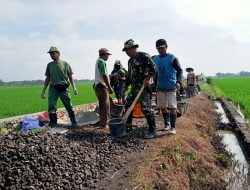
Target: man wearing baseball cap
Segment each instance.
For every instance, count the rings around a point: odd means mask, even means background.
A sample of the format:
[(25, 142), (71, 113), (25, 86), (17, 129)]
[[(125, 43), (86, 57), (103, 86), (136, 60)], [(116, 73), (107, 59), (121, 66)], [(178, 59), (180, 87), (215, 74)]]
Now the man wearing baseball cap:
[(48, 86), (49, 84), (48, 105), (48, 110), (50, 121), (50, 126), (54, 128), (57, 124), (57, 115), (56, 113), (57, 109), (56, 107), (58, 98), (60, 98), (66, 109), (69, 115), (72, 125), (72, 127), (78, 127), (73, 109), (72, 103), (71, 101), (71, 97), (69, 93), (69, 87), (68, 89), (70, 82), (72, 86), (74, 94), (77, 96), (78, 92), (74, 83), (74, 80), (72, 76), (73, 73), (71, 67), (67, 62), (60, 59), (60, 52), (57, 47), (52, 46), (47, 53), (49, 53), (51, 58), (53, 61), (49, 63), (48, 63), (45, 74), (46, 78), (44, 83), (44, 87), (42, 91), (41, 96), (42, 99), (46, 98), (45, 93)]
[[(138, 52), (137, 49), (139, 46), (134, 40), (130, 39), (124, 43), (124, 47), (123, 49), (130, 58), (128, 62), (128, 74), (127, 78), (125, 82), (124, 90), (127, 90), (131, 84), (131, 89), (127, 97), (125, 107), (126, 111), (129, 108), (139, 91), (143, 84), (146, 86), (139, 100), (141, 105), (142, 111), (146, 118), (148, 125), (148, 130), (144, 136), (146, 139), (150, 139), (154, 138), (156, 134), (155, 129), (155, 118), (153, 110), (151, 110), (147, 102), (149, 94), (149, 90), (150, 80), (155, 74), (155, 65), (153, 61), (150, 56), (146, 53), (142, 52)], [(127, 126), (131, 126), (133, 117), (133, 110), (127, 120)]]
[(99, 102), (99, 114), (100, 120), (98, 124), (99, 124), (101, 128), (108, 128), (107, 122), (110, 116), (110, 105), (109, 94), (113, 94), (113, 90), (110, 84), (108, 71), (107, 70), (106, 62), (111, 54), (109, 53), (108, 49), (104, 48), (100, 48), (102, 49), (99, 49), (99, 56), (96, 62), (95, 67), (95, 75), (94, 90)]
[[(180, 87), (182, 78), (182, 72), (183, 72), (178, 60), (173, 54), (167, 53), (167, 47), (168, 47), (167, 43), (165, 39), (160, 39), (156, 41), (156, 48), (159, 54), (160, 55), (154, 56), (154, 60), (156, 64), (157, 70), (157, 97), (157, 106), (160, 110), (161, 109), (164, 121), (165, 127), (164, 129), (170, 133), (175, 135), (176, 133), (176, 124), (175, 126), (177, 114), (176, 113), (177, 109), (177, 105), (176, 90)], [(170, 114), (169, 112), (168, 110), (170, 110)]]

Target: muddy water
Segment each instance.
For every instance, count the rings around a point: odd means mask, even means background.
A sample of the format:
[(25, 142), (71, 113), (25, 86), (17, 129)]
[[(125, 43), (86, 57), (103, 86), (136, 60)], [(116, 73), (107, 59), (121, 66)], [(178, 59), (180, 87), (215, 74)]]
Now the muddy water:
[[(219, 130), (217, 133), (223, 137), (223, 141), (226, 146), (227, 151), (233, 154), (233, 165), (231, 169), (225, 174), (225, 177), (228, 183), (228, 189), (231, 190), (241, 190), (250, 189), (249, 182), (250, 181), (249, 174), (249, 166), (243, 152), (241, 148), (238, 140), (236, 136), (233, 132), (234, 131), (224, 130)], [(217, 106), (217, 111), (220, 115), (220, 119), (221, 123), (226, 124), (230, 123), (223, 108), (220, 102), (215, 102), (216, 108)]]
[(249, 124), (250, 123), (248, 119), (246, 118), (241, 109), (239, 104), (237, 104), (237, 111), (240, 115), (244, 122), (248, 123)]

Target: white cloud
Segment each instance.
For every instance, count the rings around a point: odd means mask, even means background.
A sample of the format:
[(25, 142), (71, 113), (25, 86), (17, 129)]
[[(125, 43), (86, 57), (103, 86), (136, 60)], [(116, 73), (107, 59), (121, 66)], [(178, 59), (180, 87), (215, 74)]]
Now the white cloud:
[[(243, 29), (249, 16), (245, 16), (246, 20), (242, 20), (243, 12), (240, 17), (234, 17), (229, 14), (232, 8), (228, 8), (225, 13), (230, 15), (219, 17), (219, 8), (213, 8), (216, 2), (202, 4), (197, 1), (190, 1), (186, 3), (181, 0), (171, 1), (159, 0), (153, 2), (149, 0), (125, 1), (110, 0), (106, 1), (97, 0), (89, 1), (74, 0), (70, 1), (64, 0), (57, 1), (41, 0), (37, 1), (27, 0), (0, 0), (1, 5), (0, 14), (1, 33), (0, 38), (0, 49), (1, 65), (0, 78), (6, 81), (13, 80), (35, 79), (44, 78), (45, 65), (50, 61), (50, 57), (46, 53), (51, 45), (57, 45), (61, 50), (63, 59), (71, 63), (76, 78), (94, 78), (94, 65), (98, 55), (98, 48), (107, 47), (113, 54), (108, 62), (108, 68), (110, 72), (115, 60), (120, 58), (126, 66), (128, 58), (125, 53), (121, 51), (124, 41), (130, 38), (137, 40), (140, 45), (140, 50), (148, 52), (152, 55), (157, 53), (155, 49), (155, 41), (159, 38), (166, 38), (169, 44), (169, 51), (175, 53), (183, 67), (193, 66), (197, 72), (203, 72), (210, 75), (216, 72), (238, 72), (242, 70), (250, 70), (248, 63), (250, 58), (247, 51), (250, 47), (248, 42), (237, 41), (241, 36), (236, 30), (232, 30), (229, 26), (233, 25), (237, 29), (245, 32), (241, 40), (250, 34)], [(209, 11), (204, 10), (207, 5)], [(242, 24), (238, 23), (241, 18)], [(214, 14), (210, 14), (212, 9)], [(216, 5), (221, 7), (220, 3)]]
[(250, 11), (249, 13), (250, 5), (250, 1), (248, 0), (188, 0), (190, 1), (183, 0), (172, 0), (176, 6), (177, 12), (185, 17), (190, 19), (190, 20), (202, 25), (209, 26), (214, 26), (226, 29), (228, 29), (232, 35), (233, 35), (239, 40), (243, 42), (250, 42), (250, 25), (249, 27), (250, 19)]

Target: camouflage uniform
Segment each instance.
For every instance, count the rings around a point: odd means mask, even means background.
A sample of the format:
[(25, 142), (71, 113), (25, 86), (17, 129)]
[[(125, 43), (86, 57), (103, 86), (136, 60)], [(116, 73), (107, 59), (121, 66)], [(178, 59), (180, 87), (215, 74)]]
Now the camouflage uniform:
[[(155, 75), (155, 65), (150, 56), (146, 53), (141, 52), (137, 52), (136, 56), (129, 59), (128, 64), (128, 75), (127, 79), (125, 83), (125, 88), (126, 88), (130, 85), (131, 85), (131, 89), (128, 95), (126, 100), (125, 109), (127, 110), (132, 103), (139, 91), (143, 84), (144, 79), (149, 79)], [(138, 101), (139, 102), (140, 102), (143, 114), (145, 115), (149, 126), (149, 131), (154, 133), (155, 129), (155, 118), (154, 113), (151, 109), (148, 103), (149, 89), (150, 88), (146, 87)], [(133, 115), (133, 111), (131, 113), (127, 120), (127, 124), (132, 124)]]

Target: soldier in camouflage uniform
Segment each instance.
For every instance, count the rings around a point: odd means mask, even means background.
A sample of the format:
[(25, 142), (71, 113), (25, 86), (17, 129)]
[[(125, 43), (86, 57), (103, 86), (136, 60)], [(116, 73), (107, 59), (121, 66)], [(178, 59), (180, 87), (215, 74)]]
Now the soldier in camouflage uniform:
[[(134, 40), (130, 39), (124, 43), (124, 47), (123, 49), (130, 58), (128, 62), (128, 75), (125, 83), (124, 90), (125, 92), (128, 88), (130, 84), (131, 85), (131, 89), (127, 97), (125, 106), (125, 110), (127, 110), (132, 103), (139, 91), (143, 84), (146, 86), (141, 96), (138, 101), (140, 102), (143, 114), (146, 116), (147, 122), (149, 127), (148, 131), (145, 135), (145, 138), (149, 139), (154, 138), (156, 134), (155, 129), (155, 118), (153, 110), (150, 109), (150, 107), (147, 103), (148, 94), (149, 92), (147, 88), (149, 88), (150, 83), (150, 79), (155, 75), (155, 67), (154, 63), (151, 58), (147, 53), (139, 52), (137, 51), (138, 45), (139, 44), (136, 44)], [(127, 126), (132, 126), (133, 112), (132, 112), (128, 118), (127, 121)], [(131, 128), (126, 128), (129, 129)]]

